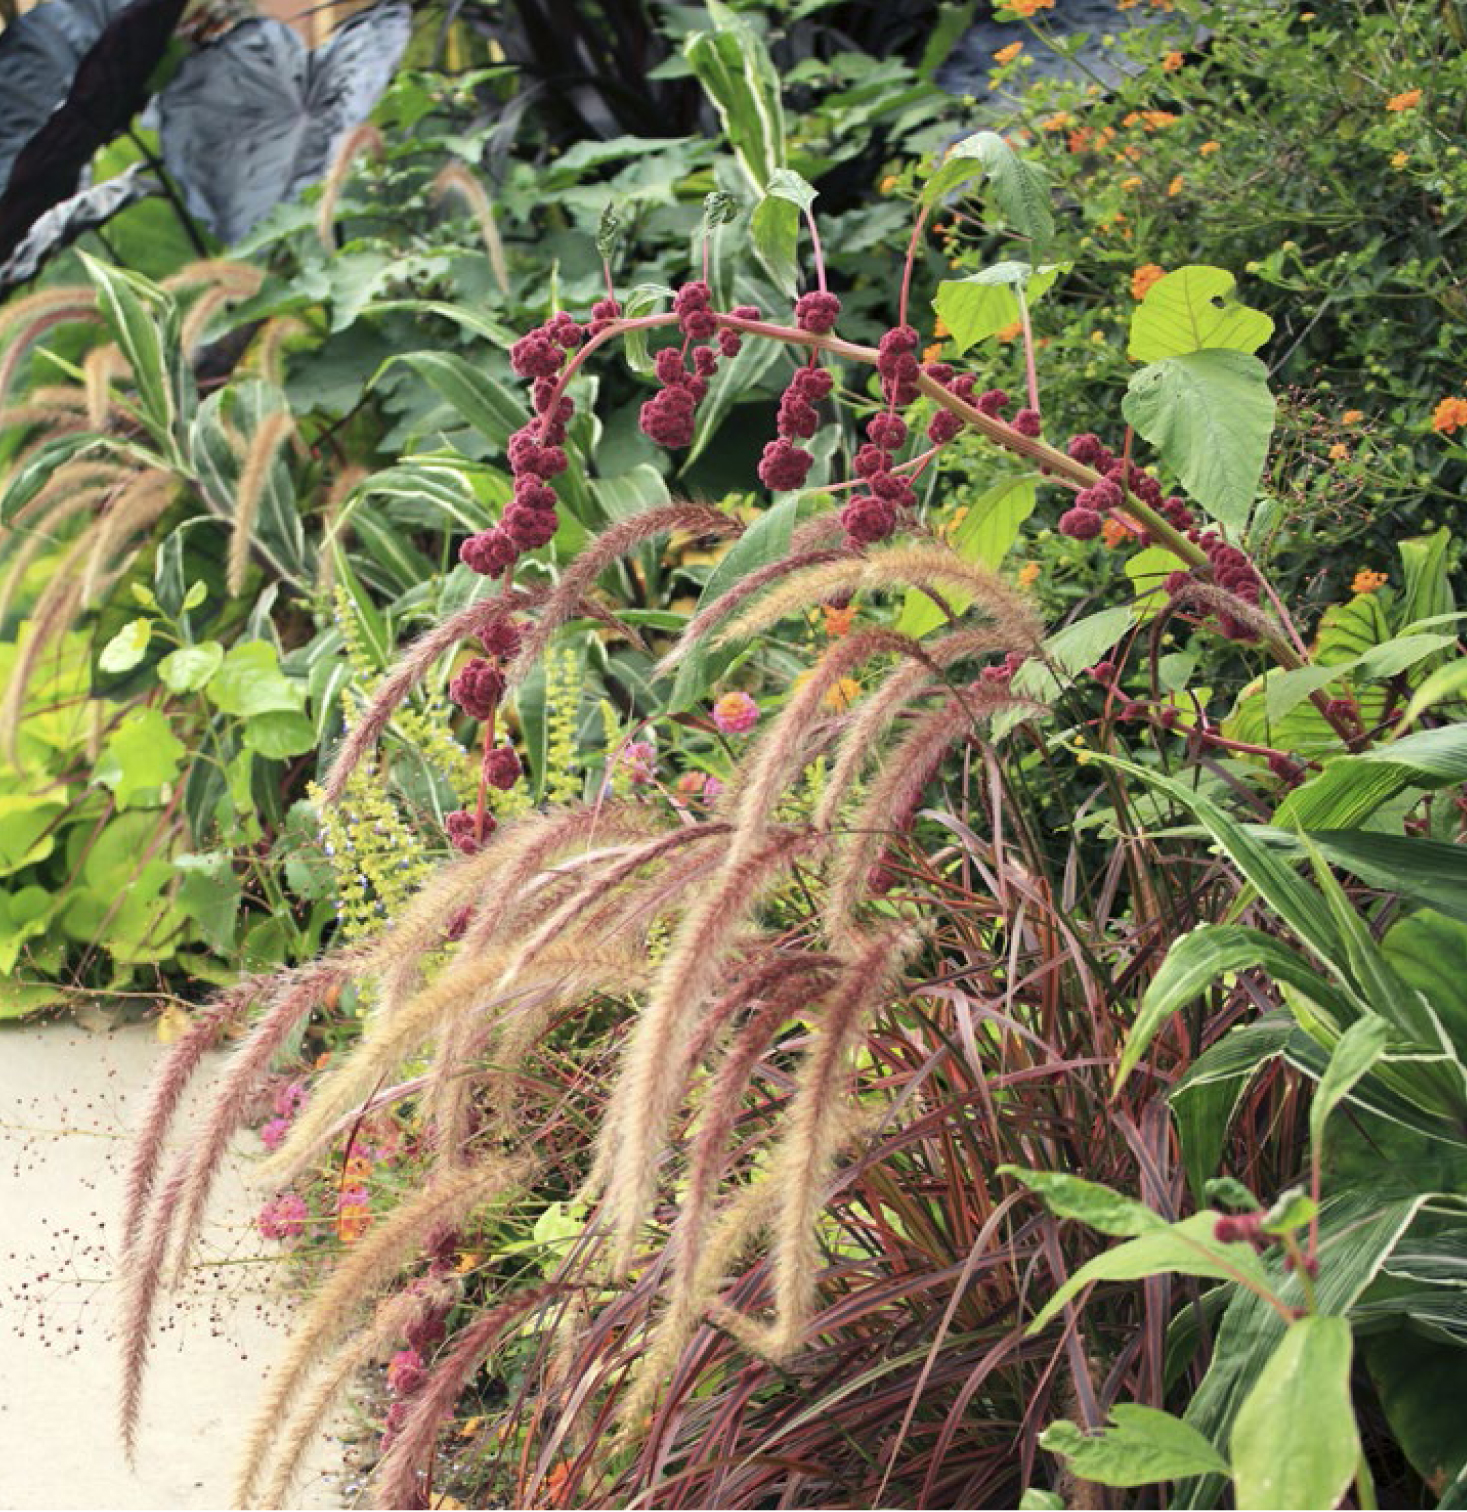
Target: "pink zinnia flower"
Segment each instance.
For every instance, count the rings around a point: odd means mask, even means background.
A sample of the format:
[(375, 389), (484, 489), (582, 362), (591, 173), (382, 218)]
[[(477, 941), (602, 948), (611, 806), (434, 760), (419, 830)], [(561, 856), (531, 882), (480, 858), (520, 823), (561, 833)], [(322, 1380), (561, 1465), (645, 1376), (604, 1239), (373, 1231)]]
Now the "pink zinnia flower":
[(266, 1148), (272, 1151), (278, 1149), (287, 1136), (290, 1126), (289, 1120), (283, 1117), (276, 1117), (271, 1119), (259, 1129), (259, 1135)]
[(263, 1206), (257, 1217), (257, 1225), (263, 1237), (275, 1240), (285, 1240), (298, 1238), (303, 1234), (308, 1211), (305, 1200), (296, 1193), (287, 1193)]
[(631, 781), (638, 784), (649, 784), (654, 780), (655, 750), (651, 743), (646, 741), (631, 741), (624, 745), (617, 754), (616, 761), (626, 769)]
[(742, 734), (752, 729), (758, 721), (760, 711), (754, 699), (746, 692), (736, 691), (722, 695), (714, 704), (712, 712), (713, 722), (719, 731), (726, 734)]
[(294, 1080), (280, 1088), (276, 1093), (274, 1099), (274, 1110), (282, 1119), (291, 1120), (297, 1115), (307, 1099), (308, 1091), (306, 1083), (302, 1080)]

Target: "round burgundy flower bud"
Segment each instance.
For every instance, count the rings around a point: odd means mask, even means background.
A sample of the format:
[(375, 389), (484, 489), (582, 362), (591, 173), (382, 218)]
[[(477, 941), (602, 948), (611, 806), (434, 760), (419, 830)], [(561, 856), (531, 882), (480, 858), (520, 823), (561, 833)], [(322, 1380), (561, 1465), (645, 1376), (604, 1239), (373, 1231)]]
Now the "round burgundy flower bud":
[(521, 338), (512, 345), (510, 351), (510, 361), (513, 369), (519, 376), (529, 378), (551, 378), (559, 371), (564, 354), (551, 339), (541, 331), (535, 331)]
[(1194, 581), (1191, 575), (1188, 571), (1175, 571), (1167, 575), (1163, 585), (1168, 595), (1174, 596), (1180, 593)]
[(749, 321), (757, 321), (761, 319), (761, 309), (757, 306), (747, 304), (734, 307), (729, 313), (736, 318)]
[(738, 355), (742, 347), (742, 338), (741, 333), (731, 328), (724, 327), (719, 329), (717, 336), (717, 340), (720, 352), (724, 357), (732, 359)]
[(800, 296), (795, 305), (795, 321), (800, 329), (816, 334), (826, 334), (833, 328), (841, 310), (841, 302), (835, 295), (827, 292), (813, 291)]
[(521, 634), (514, 621), (506, 618), (498, 618), (479, 632), (479, 637), (487, 653), (506, 659), (511, 658), (518, 653), (521, 643)]
[(686, 336), (693, 341), (706, 341), (715, 337), (719, 328), (716, 314), (710, 309), (694, 309), (680, 318), (680, 327)]
[(700, 378), (709, 379), (718, 371), (718, 354), (709, 346), (700, 346), (693, 349), (692, 354), (694, 365), (694, 371)]
[(1078, 540), (1089, 540), (1099, 535), (1102, 525), (1102, 517), (1097, 511), (1076, 506), (1061, 515), (1057, 527), (1062, 534)]
[(819, 427), (819, 416), (815, 408), (796, 394), (787, 392), (780, 402), (777, 419), (777, 429), (780, 436), (790, 440), (812, 438)]
[(533, 551), (549, 543), (553, 538), (558, 528), (558, 518), (554, 509), (539, 509), (513, 502), (505, 511), (501, 525), (521, 551)]
[(425, 1308), (416, 1316), (408, 1322), (404, 1329), (404, 1341), (412, 1349), (424, 1355), (431, 1353), (446, 1337), (446, 1309), (440, 1308)]
[(1067, 454), (1074, 460), (1086, 466), (1094, 466), (1105, 450), (1098, 436), (1092, 433), (1080, 433), (1069, 438), (1066, 447)]
[(858, 476), (868, 478), (878, 473), (889, 470), (893, 459), (891, 454), (871, 443), (865, 443), (858, 449), (853, 460), (853, 469)]
[(761, 484), (773, 491), (790, 491), (802, 488), (814, 459), (812, 454), (791, 444), (788, 440), (780, 439), (765, 444), (757, 471)]
[(658, 381), (664, 385), (682, 384), (688, 375), (681, 349), (674, 347), (667, 347), (657, 352), (653, 358), (654, 373)]
[(483, 817), (483, 837), (478, 836), (476, 815), (460, 809), (445, 815), (445, 828), (450, 844), (462, 854), (471, 855), (478, 853), (482, 848), (483, 843), (496, 828), (496, 820), (487, 811)]
[(613, 298), (609, 297), (593, 303), (591, 310), (592, 319), (600, 321), (609, 321), (619, 318), (621, 314), (621, 309), (618, 302)]
[(828, 397), (832, 391), (834, 383), (831, 373), (824, 367), (807, 365), (798, 369), (790, 381), (789, 390), (797, 391), (803, 399), (812, 404), (819, 403)]
[(878, 413), (866, 425), (866, 434), (873, 444), (889, 452), (899, 449), (906, 442), (908, 431), (905, 422), (897, 415), (890, 413)]
[(915, 493), (909, 481), (903, 476), (890, 472), (885, 472), (872, 475), (867, 481), (873, 493), (898, 508), (912, 507), (915, 503)]
[(1163, 504), (1163, 495), (1159, 482), (1149, 474), (1133, 468), (1130, 479), (1130, 491), (1139, 499), (1153, 509), (1161, 509)]
[(913, 352), (920, 342), (919, 334), (910, 324), (891, 328), (883, 334), (878, 344), (879, 353), (884, 356)]
[(1087, 490), (1082, 490), (1082, 494), (1090, 495), (1089, 506), (1098, 510), (1104, 510), (1121, 506), (1124, 502), (1124, 495), (1120, 487), (1113, 481), (1107, 478), (1103, 478)]
[(565, 350), (572, 350), (579, 346), (583, 338), (583, 331), (581, 326), (569, 312), (561, 311), (544, 328), (546, 333), (553, 342)]
[(888, 502), (876, 497), (863, 495), (853, 498), (840, 510), (839, 519), (846, 533), (848, 543), (855, 546), (863, 546), (885, 539), (891, 535), (896, 526), (896, 512)]
[(486, 781), (497, 790), (507, 791), (513, 787), (521, 775), (522, 767), (517, 753), (512, 746), (505, 744), (494, 747), (483, 756), (482, 768)]
[(1030, 408), (1022, 408), (1015, 415), (1011, 423), (1013, 428), (1020, 434), (1029, 437), (1038, 437), (1042, 431), (1042, 420), (1038, 411)]
[(644, 433), (657, 444), (670, 448), (680, 448), (691, 444), (695, 430), (694, 417), (695, 402), (691, 393), (684, 387), (668, 387), (642, 405), (639, 414), (639, 424)]
[(953, 378), (954, 370), (949, 363), (933, 361), (922, 363), (922, 372), (929, 378), (936, 382), (945, 386), (949, 384)]
[(470, 717), (481, 721), (489, 718), (503, 696), (506, 686), (504, 675), (490, 660), (476, 657), (470, 660), (450, 682), (449, 693), (452, 700)]
[(694, 280), (684, 284), (675, 293), (672, 307), (674, 313), (680, 316), (708, 308), (711, 302), (711, 289), (707, 282), (702, 280)]
[(527, 473), (521, 475), (516, 479), (514, 489), (514, 503), (524, 508), (541, 511), (552, 510), (556, 507), (557, 499), (554, 489), (539, 479), (536, 475)]
[(1178, 724), (1180, 719), (1180, 712), (1175, 706), (1167, 705), (1161, 708), (1157, 717), (1163, 728), (1170, 730)]
[(387, 1383), (390, 1390), (398, 1396), (407, 1397), (417, 1392), (427, 1380), (427, 1373), (422, 1359), (416, 1350), (408, 1349), (394, 1355), (387, 1369)]
[(964, 422), (961, 417), (947, 410), (940, 410), (933, 417), (927, 428), (927, 436), (934, 444), (943, 445), (953, 440), (963, 430)]
[(1010, 401), (1008, 393), (1002, 389), (994, 388), (985, 391), (979, 395), (976, 401), (976, 408), (987, 416), (998, 417), (1006, 407)]
[(465, 540), (459, 547), (459, 559), (474, 572), (491, 577), (498, 577), (508, 570), (518, 558), (519, 552), (512, 539), (504, 530), (496, 528), (482, 532)]

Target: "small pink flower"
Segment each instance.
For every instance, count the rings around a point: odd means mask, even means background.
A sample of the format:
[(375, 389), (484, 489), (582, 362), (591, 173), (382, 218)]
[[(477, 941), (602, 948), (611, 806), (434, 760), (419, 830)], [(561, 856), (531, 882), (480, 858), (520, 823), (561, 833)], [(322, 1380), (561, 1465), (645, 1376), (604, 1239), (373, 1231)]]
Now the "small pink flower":
[(710, 774), (706, 779), (702, 791), (702, 797), (710, 803), (724, 792), (725, 786), (720, 780)]
[(630, 741), (617, 752), (616, 760), (625, 770), (634, 784), (651, 784), (654, 780), (655, 750), (651, 743), (646, 741)]
[(298, 1079), (288, 1083), (278, 1089), (274, 1098), (274, 1110), (281, 1118), (290, 1119), (296, 1117), (308, 1098), (308, 1088), (306, 1082)]
[(407, 1349), (394, 1354), (387, 1370), (387, 1382), (389, 1389), (397, 1395), (404, 1397), (412, 1395), (424, 1384), (427, 1375), (421, 1355), (415, 1349)]
[(353, 1185), (341, 1189), (337, 1197), (337, 1206), (339, 1210), (351, 1207), (366, 1207), (369, 1202), (369, 1194), (365, 1185)]
[(757, 703), (748, 693), (736, 691), (722, 695), (715, 703), (712, 712), (713, 721), (718, 730), (725, 734), (742, 734), (752, 729), (758, 721), (760, 713)]
[(262, 1142), (268, 1150), (275, 1151), (284, 1142), (290, 1127), (290, 1121), (284, 1117), (276, 1117), (271, 1119), (258, 1130)]
[(296, 1193), (286, 1193), (263, 1206), (257, 1217), (257, 1226), (263, 1237), (274, 1240), (285, 1240), (299, 1238), (304, 1231), (308, 1210), (305, 1200)]

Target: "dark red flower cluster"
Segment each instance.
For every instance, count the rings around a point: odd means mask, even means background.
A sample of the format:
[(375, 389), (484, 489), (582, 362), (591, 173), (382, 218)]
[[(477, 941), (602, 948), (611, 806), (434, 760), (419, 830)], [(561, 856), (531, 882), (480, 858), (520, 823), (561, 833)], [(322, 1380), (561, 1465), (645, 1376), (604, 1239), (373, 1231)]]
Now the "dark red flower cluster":
[(492, 662), (480, 656), (468, 661), (449, 684), (449, 696), (470, 718), (485, 722), (492, 716), (506, 688), (504, 673)]
[(486, 811), (481, 815), (462, 810), (451, 812), (445, 816), (445, 829), (451, 845), (462, 854), (469, 855), (476, 854), (496, 827), (494, 816)]
[(918, 394), (917, 380), (921, 372), (921, 365), (916, 355), (919, 338), (917, 331), (908, 324), (888, 329), (878, 343), (877, 371), (882, 383), (882, 393), (889, 406), (901, 408), (913, 402)]
[(822, 291), (812, 291), (801, 296), (795, 303), (795, 320), (799, 328), (813, 334), (827, 334), (832, 330), (841, 311), (841, 301), (833, 294)]
[(809, 440), (819, 427), (820, 419), (816, 406), (831, 395), (834, 385), (832, 375), (824, 368), (811, 364), (797, 368), (781, 397), (777, 415), (778, 438), (765, 446), (757, 471), (761, 482), (774, 492), (801, 488), (813, 463), (813, 455), (795, 444), (799, 440)]
[[(1213, 578), (1217, 585), (1250, 605), (1256, 606), (1259, 600), (1262, 584), (1247, 555), (1240, 549), (1226, 543), (1216, 532), (1192, 529), (1186, 533), (1206, 553)], [(1218, 629), (1225, 638), (1241, 642), (1256, 640), (1256, 631), (1238, 617), (1223, 611), (1217, 615)]]
[(493, 578), (507, 573), (521, 554), (546, 545), (557, 531), (556, 496), (548, 481), (567, 469), (568, 460), (564, 447), (567, 426), (574, 412), (573, 400), (556, 392), (567, 355), (581, 344), (588, 331), (603, 328), (606, 320), (615, 317), (615, 301), (607, 300), (594, 305), (592, 325), (584, 328), (567, 312), (562, 312), (512, 345), (509, 358), (516, 374), (532, 380), (532, 403), (537, 417), (511, 437), (506, 452), (514, 482), (514, 494), (497, 526), (470, 537), (460, 545), (459, 557), (471, 570)]
[(489, 785), (501, 791), (506, 791), (514, 787), (520, 776), (522, 769), (519, 757), (512, 745), (504, 744), (485, 751), (482, 763), (482, 769), (485, 779)]
[[(706, 282), (699, 280), (684, 284), (674, 296), (673, 307), (686, 340), (683, 348), (666, 348), (656, 354), (653, 367), (661, 387), (658, 393), (640, 407), (639, 426), (653, 442), (670, 449), (690, 446), (694, 437), (696, 407), (706, 395), (709, 382), (717, 371), (720, 356), (736, 356), (742, 342), (737, 331), (719, 326), (719, 317), (711, 307), (711, 293)], [(731, 313), (743, 319), (758, 319), (760, 310), (752, 306), (739, 306)], [(690, 356), (692, 369), (686, 365)]]

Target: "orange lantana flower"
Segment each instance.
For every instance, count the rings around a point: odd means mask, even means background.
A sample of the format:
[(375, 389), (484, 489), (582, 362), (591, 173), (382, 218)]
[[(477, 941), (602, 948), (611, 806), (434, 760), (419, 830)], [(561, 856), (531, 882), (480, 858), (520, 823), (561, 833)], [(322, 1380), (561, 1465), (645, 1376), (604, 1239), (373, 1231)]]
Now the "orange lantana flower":
[(1174, 72), (1180, 70), (1184, 65), (1184, 55), (1179, 51), (1170, 51), (1164, 57), (1161, 65), (1163, 72)]
[(1166, 270), (1159, 265), (1148, 263), (1134, 270), (1131, 281), (1131, 293), (1134, 300), (1143, 300), (1150, 289), (1162, 278), (1166, 275)]
[(1367, 569), (1360, 569), (1355, 575), (1351, 584), (1351, 591), (1355, 594), (1366, 594), (1373, 593), (1386, 584), (1388, 577), (1385, 573)]
[(1110, 548), (1115, 548), (1132, 539), (1132, 533), (1120, 520), (1113, 518), (1107, 518), (1102, 522), (1101, 531), (1101, 537), (1105, 545)]
[(1015, 41), (995, 52), (993, 56), (995, 61), (1001, 65), (1007, 65), (1020, 55), (1024, 48), (1024, 43), (1020, 41)]
[(1212, 139), (1202, 144), (1199, 148), (1199, 155), (1206, 157), (1211, 155), (1220, 150), (1221, 144), (1218, 140)]
[(1390, 112), (1402, 112), (1413, 108), (1419, 104), (1422, 98), (1422, 89), (1414, 88), (1394, 96), (1387, 100), (1385, 109)]
[(1044, 9), (1054, 9), (1055, 0), (1007, 0), (1006, 8), (1016, 16), (1022, 18), (1032, 17), (1037, 11)]
[(1017, 576), (1017, 580), (1021, 587), (1029, 588), (1036, 582), (1041, 572), (1040, 564), (1036, 562), (1028, 562), (1020, 567)]
[(1347, 425), (1357, 424), (1364, 419), (1364, 412), (1358, 409), (1347, 409), (1341, 416), (1341, 423)]
[(1451, 397), (1442, 399), (1435, 407), (1431, 423), (1433, 431), (1449, 435), (1454, 434), (1459, 427), (1467, 426), (1467, 399)]

